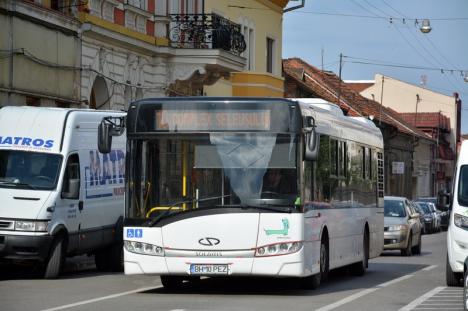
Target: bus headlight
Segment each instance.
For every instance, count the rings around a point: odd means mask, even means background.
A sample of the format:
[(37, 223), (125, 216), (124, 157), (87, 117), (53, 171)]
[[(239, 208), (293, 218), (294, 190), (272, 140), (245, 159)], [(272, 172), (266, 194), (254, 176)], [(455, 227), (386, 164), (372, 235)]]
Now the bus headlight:
[(289, 254), (297, 252), (301, 249), (303, 244), (302, 241), (296, 241), (294, 242), (284, 242), (266, 245), (259, 247), (255, 249), (255, 257), (263, 257), (283, 255)]
[(455, 213), (454, 216), (454, 224), (458, 227), (465, 229), (468, 229), (468, 217)]
[(28, 231), (43, 232), (47, 231), (48, 221), (24, 221), (16, 220), (15, 223), (15, 230), (20, 231)]
[(164, 251), (162, 247), (156, 245), (135, 241), (131, 241), (125, 240), (124, 243), (124, 248), (128, 251), (134, 253), (146, 255), (157, 256), (164, 256)]

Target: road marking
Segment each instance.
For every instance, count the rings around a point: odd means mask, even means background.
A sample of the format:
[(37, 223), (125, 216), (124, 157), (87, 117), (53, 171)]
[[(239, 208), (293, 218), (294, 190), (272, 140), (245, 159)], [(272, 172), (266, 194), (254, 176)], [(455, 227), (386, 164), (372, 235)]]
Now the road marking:
[(416, 299), (409, 304), (398, 310), (401, 311), (408, 311), (413, 309), (417, 306), (419, 305), (426, 300), (430, 298), (436, 294), (442, 291), (445, 287), (437, 287), (432, 290), (421, 296)]
[(427, 267), (422, 269), (422, 271), (428, 271), (432, 270), (437, 267), (439, 266), (437, 265), (432, 265)]
[(402, 281), (412, 277), (415, 275), (411, 274), (410, 275), (406, 275), (387, 282), (376, 285), (375, 287), (363, 290), (338, 301), (332, 304), (327, 305), (322, 307), (318, 309), (315, 310), (317, 311), (327, 311), (332, 310), (338, 307), (348, 303), (359, 298), (369, 294), (380, 289)]
[(129, 291), (114, 294), (106, 296), (96, 298), (82, 301), (70, 304), (60, 306), (52, 308), (40, 310), (43, 311), (50, 311), (61, 310), (78, 306), (86, 304), (88, 304), (100, 301), (119, 297), (127, 295), (141, 292), (151, 290), (158, 289), (164, 287), (161, 285), (157, 286), (149, 287), (145, 287)]
[(409, 304), (400, 309), (399, 311), (422, 310), (462, 310), (463, 306), (461, 299), (462, 292), (460, 290), (444, 287), (437, 287), (424, 294), (413, 301)]
[(376, 286), (376, 287), (381, 288), (383, 288), (399, 282), (410, 278), (413, 277), (413, 274), (409, 274), (387, 282), (381, 284)]
[(378, 290), (380, 288), (375, 287), (374, 288), (370, 288), (359, 292), (347, 297), (332, 304), (330, 304), (318, 309), (315, 310), (317, 311), (328, 311), (336, 308), (340, 306), (348, 303), (354, 300), (371, 293)]

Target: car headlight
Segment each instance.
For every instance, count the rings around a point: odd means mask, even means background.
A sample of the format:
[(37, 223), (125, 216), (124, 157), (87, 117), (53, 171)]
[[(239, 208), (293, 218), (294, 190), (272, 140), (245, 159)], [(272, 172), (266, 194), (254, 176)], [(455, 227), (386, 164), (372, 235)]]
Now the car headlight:
[(15, 230), (22, 231), (30, 231), (41, 232), (45, 232), (47, 231), (48, 221), (28, 221), (16, 220), (15, 223)]
[(131, 241), (125, 240), (124, 243), (124, 248), (128, 251), (134, 253), (146, 255), (157, 256), (164, 256), (164, 251), (162, 247), (156, 245), (135, 241)]
[(263, 257), (283, 255), (289, 254), (297, 252), (301, 249), (303, 245), (302, 241), (296, 241), (294, 242), (284, 242), (266, 245), (259, 247), (255, 249), (255, 257)]
[(468, 229), (468, 217), (460, 215), (455, 213), (454, 216), (454, 224), (458, 227), (465, 229)]
[(389, 226), (388, 228), (388, 231), (399, 231), (406, 230), (408, 229), (408, 225), (404, 224), (402, 224), (400, 225)]

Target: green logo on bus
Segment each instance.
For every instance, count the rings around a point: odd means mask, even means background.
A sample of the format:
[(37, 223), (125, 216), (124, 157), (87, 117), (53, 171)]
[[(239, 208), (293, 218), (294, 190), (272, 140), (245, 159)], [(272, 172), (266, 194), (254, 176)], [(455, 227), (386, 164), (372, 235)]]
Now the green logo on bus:
[(265, 233), (268, 235), (288, 235), (289, 227), (289, 223), (288, 219), (284, 219), (286, 218), (282, 219), (283, 227), (282, 229), (265, 229)]

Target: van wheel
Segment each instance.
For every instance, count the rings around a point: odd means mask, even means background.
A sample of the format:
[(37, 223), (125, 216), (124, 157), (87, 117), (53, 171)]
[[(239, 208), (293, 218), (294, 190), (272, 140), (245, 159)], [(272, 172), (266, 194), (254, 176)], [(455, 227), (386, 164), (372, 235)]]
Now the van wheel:
[(412, 233), (410, 230), (409, 234), (407, 247), (406, 248), (401, 250), (401, 255), (404, 256), (411, 256), (412, 254)]
[(115, 272), (119, 272), (123, 271), (123, 247), (122, 243), (116, 243), (109, 247), (109, 261), (110, 271)]
[(179, 276), (167, 275), (161, 275), (160, 278), (161, 278), (161, 282), (165, 289), (172, 290), (179, 290), (181, 287), (183, 283), (183, 277)]
[(420, 233), (418, 241), (418, 245), (414, 246), (412, 249), (412, 253), (416, 255), (420, 255), (421, 254), (422, 246), (422, 240), (421, 235)]
[(101, 272), (116, 272), (123, 271), (123, 247), (121, 243), (117, 243), (107, 247), (99, 250), (95, 252), (95, 262), (97, 270)]
[(64, 239), (62, 236), (58, 236), (54, 241), (52, 245), (50, 255), (46, 263), (45, 271), (44, 276), (45, 279), (56, 279), (59, 275), (62, 269), (65, 260), (64, 247)]
[(352, 264), (350, 268), (351, 268), (350, 271), (353, 275), (358, 276), (362, 276), (365, 274), (367, 266), (368, 266), (369, 252), (369, 235), (366, 229), (364, 234), (363, 241), (363, 260), (359, 262)]
[(449, 262), (448, 255), (447, 253), (446, 266), (446, 282), (447, 286), (451, 287), (455, 286), (459, 286), (461, 285), (460, 281), (461, 277), (458, 273), (453, 272)]

